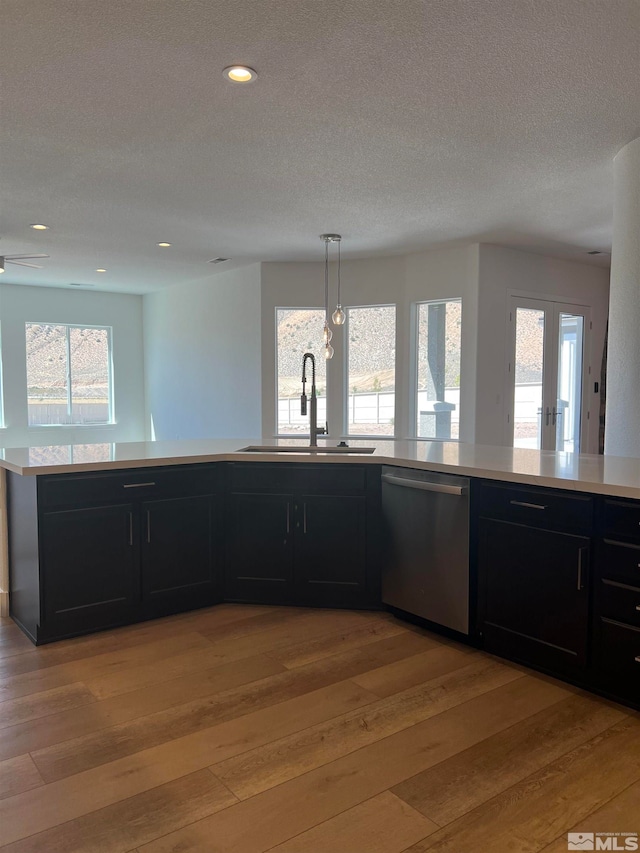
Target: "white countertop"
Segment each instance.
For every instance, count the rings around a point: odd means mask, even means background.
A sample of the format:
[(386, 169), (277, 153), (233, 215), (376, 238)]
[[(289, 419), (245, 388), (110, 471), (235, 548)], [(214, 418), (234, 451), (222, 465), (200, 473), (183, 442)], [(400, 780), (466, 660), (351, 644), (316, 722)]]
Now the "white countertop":
[[(351, 447), (376, 447), (374, 454), (319, 454), (306, 452), (308, 439), (254, 439), (214, 439), (40, 446), (27, 448), (7, 448), (0, 450), (0, 467), (22, 475), (42, 475), (219, 461), (296, 462), (327, 464), (384, 464), (520, 483), (640, 499), (640, 459), (564, 453), (424, 440), (348, 440)], [(299, 446), (300, 453), (241, 453), (240, 449), (249, 445)]]

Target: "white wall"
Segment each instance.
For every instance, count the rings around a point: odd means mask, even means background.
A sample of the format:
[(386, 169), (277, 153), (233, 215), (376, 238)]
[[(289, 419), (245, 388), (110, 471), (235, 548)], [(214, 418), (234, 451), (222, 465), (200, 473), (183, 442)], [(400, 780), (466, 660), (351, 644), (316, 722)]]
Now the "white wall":
[(158, 440), (212, 437), (259, 437), (261, 432), (260, 301), (260, 266), (254, 265), (213, 276), (205, 282), (194, 285), (180, 285), (144, 296), (144, 346), (146, 370), (147, 436)]
[[(348, 261), (342, 263), (342, 303), (346, 306), (392, 304), (396, 305), (396, 436), (407, 437), (414, 428), (414, 403), (411, 391), (411, 367), (410, 350), (412, 302), (451, 297), (463, 297), (463, 325), (462, 376), (466, 389), (463, 401), (466, 423), (462, 438), (466, 441), (473, 441), (475, 386), (475, 336), (477, 305), (477, 245), (459, 248), (429, 251), (413, 255)], [(275, 308), (280, 307), (324, 307), (324, 262), (312, 263), (262, 263), (262, 332), (263, 436), (274, 435), (276, 404), (275, 345)], [(339, 415), (345, 391), (343, 332), (336, 328), (332, 341), (336, 353), (328, 365), (327, 378), (330, 434), (332, 438), (341, 437), (343, 428)], [(330, 310), (335, 304), (335, 268), (332, 263), (330, 271)], [(318, 328), (317, 355), (322, 358), (322, 329)]]
[[(602, 356), (608, 310), (609, 270), (587, 264), (572, 262), (486, 244), (480, 246), (479, 282), (476, 444), (502, 444), (507, 413), (505, 407), (505, 363), (507, 359), (507, 307), (510, 292), (533, 294), (538, 297), (589, 305), (592, 309), (591, 314), (592, 323), (590, 352), (591, 380), (599, 382)], [(588, 442), (581, 452), (598, 453), (599, 396), (591, 391), (591, 398)]]
[[(4, 428), (0, 430), (0, 446), (12, 447), (33, 445), (127, 441), (136, 441), (144, 438), (144, 372), (142, 338), (142, 296), (27, 286), (0, 285), (0, 339), (2, 343), (2, 356), (4, 411)], [(99, 325), (112, 326), (114, 408), (115, 424), (102, 426), (69, 426), (27, 427), (25, 322)]]

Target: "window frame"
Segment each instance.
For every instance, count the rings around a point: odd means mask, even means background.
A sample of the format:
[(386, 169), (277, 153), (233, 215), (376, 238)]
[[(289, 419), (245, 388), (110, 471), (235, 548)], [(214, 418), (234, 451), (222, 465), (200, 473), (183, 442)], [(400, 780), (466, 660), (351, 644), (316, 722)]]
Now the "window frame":
[[(416, 440), (460, 442), (460, 434), (462, 422), (462, 376), (463, 354), (463, 321), (464, 301), (462, 296), (448, 296), (434, 299), (418, 300), (412, 303), (411, 333), (410, 344), (412, 351), (410, 385), (412, 390), (411, 397), (410, 417), (412, 425), (411, 434)], [(418, 435), (418, 392), (420, 341), (420, 307), (424, 305), (438, 305), (448, 303), (459, 303), (460, 307), (460, 381), (459, 392), (458, 437), (441, 438), (436, 436), (430, 437)]]
[[(69, 323), (49, 321), (25, 321), (25, 353), (26, 379), (28, 375), (28, 355), (26, 351), (26, 333), (29, 326), (56, 326), (65, 328), (66, 371), (67, 393), (67, 414), (69, 418), (68, 422), (51, 424), (29, 423), (29, 398), (28, 379), (26, 388), (27, 408), (27, 429), (51, 429), (66, 428), (99, 429), (116, 424), (114, 411), (113, 362), (113, 327), (109, 325), (80, 323)], [(70, 349), (70, 329), (93, 329), (103, 331), (107, 333), (108, 411), (108, 420), (94, 423), (75, 422), (71, 420), (73, 403), (71, 354)]]
[[(396, 438), (396, 413), (395, 406), (397, 398), (398, 377), (397, 373), (398, 335), (397, 329), (398, 319), (398, 304), (394, 302), (386, 302), (343, 306), (346, 316), (344, 326), (343, 366), (342, 429), (342, 438), (346, 440), (372, 439), (387, 440)], [(394, 384), (396, 389), (394, 393), (394, 418), (391, 432), (382, 434), (374, 433), (349, 433), (349, 372), (350, 350), (349, 327), (351, 310), (359, 310), (369, 308), (394, 308)]]

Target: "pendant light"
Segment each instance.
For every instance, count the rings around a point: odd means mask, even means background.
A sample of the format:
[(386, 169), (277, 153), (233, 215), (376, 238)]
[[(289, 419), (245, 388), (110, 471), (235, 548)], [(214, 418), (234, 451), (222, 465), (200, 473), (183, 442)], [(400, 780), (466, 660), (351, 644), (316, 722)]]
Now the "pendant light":
[(325, 315), (323, 335), (325, 359), (329, 360), (333, 357), (334, 349), (331, 344), (333, 334), (329, 324), (329, 243), (338, 243), (338, 303), (335, 311), (331, 317), (335, 325), (342, 325), (345, 319), (345, 315), (340, 303), (340, 249), (341, 235), (335, 234), (323, 234), (321, 237), (325, 244), (325, 268), (324, 272), (325, 278), (324, 303)]

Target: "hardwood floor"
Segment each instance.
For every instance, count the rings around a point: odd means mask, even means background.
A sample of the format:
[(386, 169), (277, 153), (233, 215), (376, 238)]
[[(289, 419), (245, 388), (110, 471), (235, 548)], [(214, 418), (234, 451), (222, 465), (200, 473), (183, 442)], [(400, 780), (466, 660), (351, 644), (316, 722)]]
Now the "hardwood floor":
[(479, 853), (558, 853), (567, 849), (567, 832), (640, 832), (640, 715), (630, 710), (396, 620), (388, 614), (227, 605), (35, 648), (9, 619), (0, 619), (0, 850), (21, 853), (405, 853), (440, 851)]

